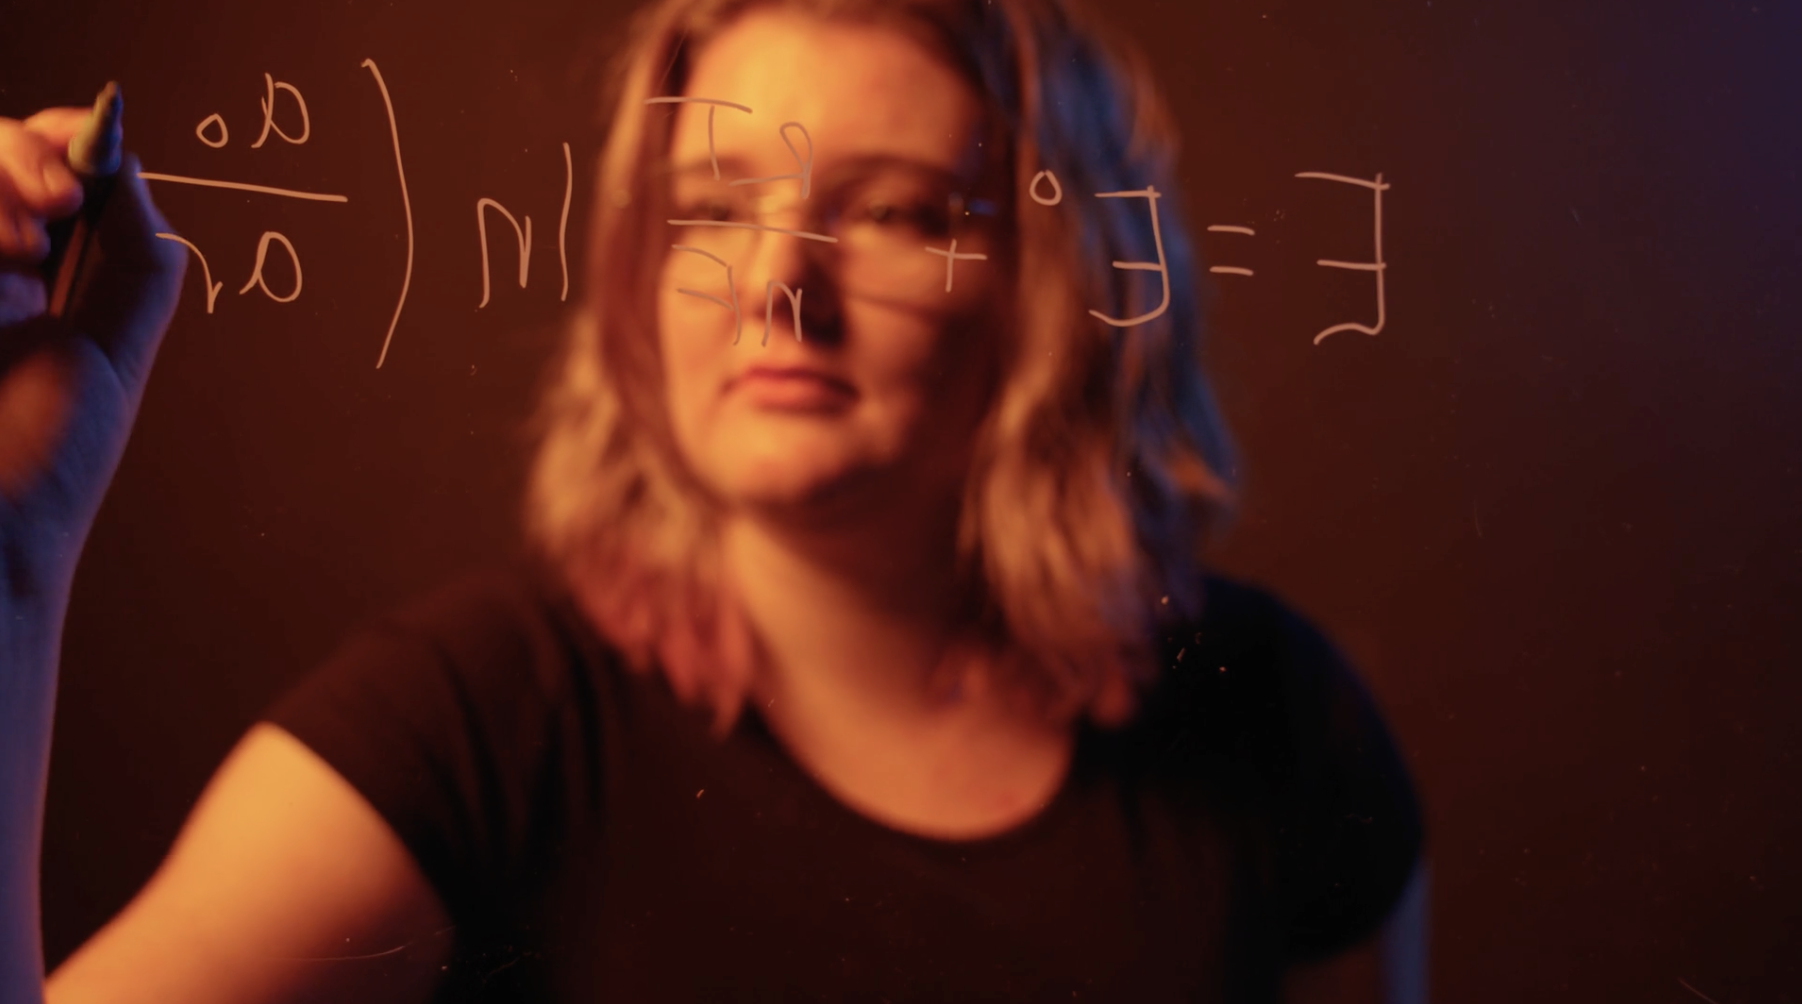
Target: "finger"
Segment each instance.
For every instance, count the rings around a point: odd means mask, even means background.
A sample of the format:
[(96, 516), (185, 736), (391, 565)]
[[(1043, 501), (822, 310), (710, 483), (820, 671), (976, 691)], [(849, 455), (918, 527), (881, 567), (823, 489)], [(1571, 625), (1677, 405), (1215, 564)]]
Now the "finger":
[(8, 327), (42, 314), (46, 308), (47, 294), (42, 280), (34, 272), (0, 271), (0, 328)]
[(51, 219), (58, 219), (74, 214), (85, 200), (81, 180), (67, 164), (64, 156), (48, 156), (39, 162), (38, 184), (31, 196), (33, 207), (41, 216)]
[(42, 261), (50, 248), (44, 222), (17, 194), (17, 186), (9, 172), (0, 169), (0, 268), (34, 265)]
[(5, 198), (4, 194), (9, 186), (0, 178), (0, 259), (12, 260), (22, 258), (22, 250), (19, 246), (19, 239), (17, 223), (17, 212)]
[(70, 140), (92, 114), (92, 107), (60, 106), (42, 110), (24, 120), (22, 124), (26, 129), (42, 137), (58, 149), (66, 149)]
[(15, 215), (14, 223), (21, 251), (19, 260), (35, 265), (41, 263), (49, 253), (50, 241), (44, 222), (35, 216), (27, 213), (20, 213)]
[(0, 184), (6, 186), (0, 192), (0, 206), (21, 206), (41, 217), (55, 219), (70, 215), (78, 209), (82, 200), (82, 189), (79, 180), (67, 163), (67, 139), (57, 142), (56, 135), (39, 133), (19, 123), (0, 119)]
[[(9, 208), (4, 195), (0, 195), (0, 267), (37, 264), (45, 257), (49, 246), (46, 231), (41, 221), (22, 207)], [(0, 179), (0, 193), (6, 189), (6, 183)]]

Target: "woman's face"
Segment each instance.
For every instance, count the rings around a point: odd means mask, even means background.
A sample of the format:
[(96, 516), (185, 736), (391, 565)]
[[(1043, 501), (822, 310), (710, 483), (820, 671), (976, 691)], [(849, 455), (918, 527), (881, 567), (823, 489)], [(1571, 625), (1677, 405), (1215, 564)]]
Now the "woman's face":
[[(673, 218), (742, 226), (670, 225), (667, 249), (657, 298), (666, 398), (678, 444), (693, 471), (735, 511), (822, 519), (882, 507), (936, 505), (957, 498), (993, 377), (997, 318), (1004, 317), (1010, 258), (985, 213), (998, 199), (980, 197), (989, 183), (979, 102), (959, 76), (910, 39), (878, 27), (770, 10), (747, 13), (719, 33), (695, 55), (685, 96), (747, 107), (676, 104), (669, 162)], [(827, 379), (752, 374), (753, 368), (812, 370)], [(770, 282), (783, 283), (801, 296), (799, 341), (789, 296)], [(812, 146), (806, 199), (798, 177)], [(828, 241), (751, 227), (757, 226), (838, 238)]]

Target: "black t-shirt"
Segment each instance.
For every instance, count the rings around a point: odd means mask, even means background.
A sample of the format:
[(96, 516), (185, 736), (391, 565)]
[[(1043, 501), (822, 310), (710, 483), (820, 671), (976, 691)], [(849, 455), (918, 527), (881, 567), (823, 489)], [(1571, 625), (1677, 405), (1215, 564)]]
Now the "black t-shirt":
[(454, 957), (437, 999), (578, 1002), (773, 998), (1271, 1001), (1283, 966), (1328, 956), (1371, 936), (1395, 904), (1424, 845), (1421, 812), (1410, 777), (1367, 691), (1322, 634), (1265, 592), (1212, 575), (1205, 580), (1205, 615), (1163, 641), (1163, 672), (1131, 726), (1105, 731), (1082, 725), (1069, 777), (1048, 806), (1024, 825), (988, 839), (943, 842), (892, 830), (840, 804), (788, 757), (751, 708), (722, 742), (709, 737), (707, 713), (679, 705), (660, 673), (633, 674), (549, 577), (523, 562), (479, 569), (362, 628), (264, 715), (316, 751), (368, 799), (410, 849), (456, 923)]

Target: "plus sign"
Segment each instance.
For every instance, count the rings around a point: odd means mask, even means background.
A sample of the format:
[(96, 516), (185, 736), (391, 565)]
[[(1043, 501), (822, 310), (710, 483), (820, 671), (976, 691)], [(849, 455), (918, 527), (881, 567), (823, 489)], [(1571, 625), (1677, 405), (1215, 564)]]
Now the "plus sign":
[(968, 253), (960, 254), (956, 251), (957, 241), (954, 237), (951, 242), (950, 249), (946, 250), (929, 247), (924, 249), (929, 252), (946, 256), (947, 260), (947, 277), (945, 290), (949, 293), (953, 287), (953, 277), (955, 262), (959, 260), (986, 260), (987, 256), (983, 254)]

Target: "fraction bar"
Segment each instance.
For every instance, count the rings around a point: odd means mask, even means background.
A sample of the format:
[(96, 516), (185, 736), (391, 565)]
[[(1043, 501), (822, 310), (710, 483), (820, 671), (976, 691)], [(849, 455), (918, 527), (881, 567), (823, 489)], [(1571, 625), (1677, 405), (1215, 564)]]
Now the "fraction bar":
[(242, 183), (139, 171), (138, 176), (148, 181), (160, 181), (246, 191), (305, 200), (345, 203), (349, 200), (343, 195), (308, 192)]

